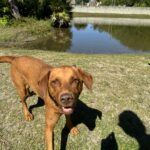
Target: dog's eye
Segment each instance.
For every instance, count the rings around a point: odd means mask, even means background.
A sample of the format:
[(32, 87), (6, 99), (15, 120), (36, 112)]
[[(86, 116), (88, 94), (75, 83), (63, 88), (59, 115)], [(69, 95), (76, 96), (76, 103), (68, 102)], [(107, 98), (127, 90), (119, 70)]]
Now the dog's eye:
[(79, 84), (78, 83), (80, 82), (80, 80), (75, 78), (74, 80), (73, 78), (73, 83)]
[(56, 80), (51, 81), (51, 85), (54, 86), (60, 86), (60, 84), (59, 80), (56, 79)]

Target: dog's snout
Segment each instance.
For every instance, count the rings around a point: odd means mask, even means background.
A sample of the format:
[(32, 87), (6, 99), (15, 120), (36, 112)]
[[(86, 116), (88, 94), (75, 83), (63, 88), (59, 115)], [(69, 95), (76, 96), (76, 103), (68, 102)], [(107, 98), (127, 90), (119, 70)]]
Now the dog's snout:
[(71, 94), (63, 94), (60, 99), (62, 103), (66, 104), (72, 101), (73, 98)]

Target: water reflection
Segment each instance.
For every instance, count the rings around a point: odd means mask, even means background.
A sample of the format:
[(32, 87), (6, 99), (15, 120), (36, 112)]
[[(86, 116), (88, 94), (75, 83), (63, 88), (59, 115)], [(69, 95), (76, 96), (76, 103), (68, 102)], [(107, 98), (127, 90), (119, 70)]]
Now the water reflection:
[(83, 25), (75, 24), (72, 28), (71, 30), (73, 34), (72, 45), (71, 49), (68, 50), (72, 52), (83, 53), (133, 53), (146, 52), (150, 52), (150, 27), (144, 27), (126, 26), (122, 26), (102, 25), (93, 25), (89, 24), (87, 25)]
[(112, 35), (112, 37), (119, 40), (122, 44), (127, 46), (128, 47), (132, 49), (139, 50), (150, 50), (150, 27), (141, 27), (137, 26), (139, 27), (131, 26), (110, 26), (112, 25), (106, 26), (102, 26), (94, 25), (94, 29), (100, 31), (104, 30), (103, 31), (107, 32)]
[(61, 51), (65, 51), (71, 47), (72, 34), (73, 33), (69, 31), (71, 30), (65, 29), (53, 29), (49, 32), (51, 33), (47, 36), (39, 38), (33, 41), (31, 41), (22, 45), (23, 48), (30, 49), (37, 49), (46, 50)]

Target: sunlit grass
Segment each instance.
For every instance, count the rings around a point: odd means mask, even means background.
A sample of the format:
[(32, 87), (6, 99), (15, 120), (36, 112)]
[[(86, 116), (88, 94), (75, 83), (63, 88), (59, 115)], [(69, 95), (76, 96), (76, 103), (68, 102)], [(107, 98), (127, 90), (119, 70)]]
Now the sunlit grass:
[(1, 32), (0, 41), (3, 42), (8, 42), (6, 41), (12, 42), (10, 41), (17, 42), (21, 42), (33, 40), (39, 37), (49, 34), (50, 28), (51, 28), (50, 21), (48, 20), (37, 20), (33, 18), (23, 18), (20, 20), (12, 20), (8, 25), (4, 26), (0, 26), (0, 34)]
[[(94, 79), (93, 91), (91, 93), (85, 88), (80, 98), (85, 104), (102, 112), (102, 116), (101, 120), (97, 118), (96, 121), (96, 126), (92, 132), (83, 124), (79, 124), (78, 127), (80, 131), (79, 135), (75, 137), (69, 135), (67, 143), (67, 150), (99, 150), (101, 146), (101, 140), (105, 138), (113, 131), (115, 135), (119, 150), (137, 150), (139, 146), (137, 140), (126, 134), (120, 126), (118, 126), (118, 118), (120, 114), (126, 110), (130, 110), (138, 116), (147, 130), (146, 134), (150, 134), (150, 84), (150, 67), (148, 64), (150, 60), (150, 54), (136, 55), (91, 55), (64, 53), (59, 53), (36, 50), (9, 50), (5, 49), (0, 51), (0, 55), (28, 55), (42, 59), (47, 63), (54, 66), (65, 65), (73, 65), (75, 64), (93, 75)], [(10, 78), (9, 72), (10, 68), (9, 64), (0, 64), (0, 92), (1, 90), (0, 99), (0, 143), (3, 150), (11, 149), (12, 150), (27, 150), (25, 149), (34, 150), (41, 150), (45, 148), (44, 139), (44, 127), (45, 123), (44, 118), (44, 107), (35, 108), (33, 111), (35, 118), (32, 122), (25, 122), (22, 110), (21, 103), (19, 102), (19, 98)], [(62, 116), (55, 128), (55, 142), (56, 150), (60, 150), (61, 132), (65, 122), (65, 118)], [(38, 97), (34, 96), (27, 101), (29, 105), (35, 104)], [(134, 129), (134, 126), (128, 126), (128, 128)], [(6, 142), (1, 142), (2, 140)]]

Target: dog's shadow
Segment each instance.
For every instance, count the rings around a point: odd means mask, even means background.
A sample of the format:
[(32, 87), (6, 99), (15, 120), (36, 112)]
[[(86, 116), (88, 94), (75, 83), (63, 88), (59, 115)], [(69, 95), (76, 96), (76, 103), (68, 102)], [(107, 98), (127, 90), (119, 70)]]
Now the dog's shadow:
[(101, 144), (101, 150), (118, 150), (118, 146), (115, 136), (115, 134), (116, 133), (112, 132), (104, 139), (102, 139)]
[[(83, 123), (90, 131), (94, 130), (94, 129), (96, 126), (96, 120), (97, 118), (101, 119), (102, 115), (102, 112), (96, 109), (92, 108), (91, 108), (85, 104), (85, 103), (80, 100), (78, 100), (74, 113), (71, 115), (71, 119), (74, 126), (78, 126), (76, 125)], [(69, 135), (69, 131), (67, 127), (66, 126), (62, 129), (61, 136), (61, 150), (66, 150), (68, 135)], [(35, 108), (44, 106), (44, 101), (39, 97), (36, 104), (32, 105), (29, 108), (29, 110), (32, 114), (32, 110)]]
[(32, 111), (35, 107), (36, 108), (44, 106), (44, 100), (39, 97), (38, 98), (37, 103), (30, 106), (29, 108), (29, 112), (32, 113)]
[[(93, 131), (96, 126), (96, 120), (97, 118), (101, 119), (102, 115), (102, 112), (96, 109), (92, 108), (91, 108), (85, 104), (85, 103), (80, 100), (78, 100), (74, 113), (71, 115), (71, 119), (74, 126), (78, 126), (77, 125), (82, 123), (91, 131)], [(65, 126), (62, 131), (61, 134), (61, 150), (66, 150), (68, 135), (69, 135), (69, 131), (66, 126)]]
[(127, 110), (123, 112), (119, 115), (119, 121), (118, 125), (123, 129), (125, 133), (132, 137), (136, 139), (139, 144), (139, 150), (150, 150), (150, 135), (146, 134), (146, 129), (143, 123), (137, 115), (133, 112), (129, 110)]

